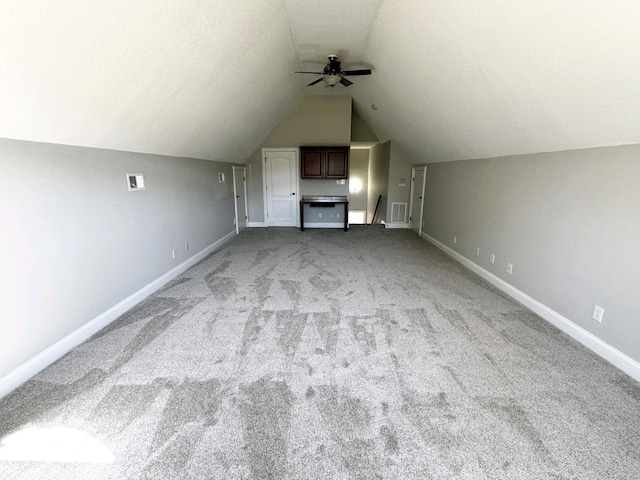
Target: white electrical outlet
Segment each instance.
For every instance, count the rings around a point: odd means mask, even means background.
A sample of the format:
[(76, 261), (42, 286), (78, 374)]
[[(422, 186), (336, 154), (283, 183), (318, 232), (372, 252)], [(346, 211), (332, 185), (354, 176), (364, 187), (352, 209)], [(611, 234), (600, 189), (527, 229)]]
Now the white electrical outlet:
[(454, 236), (453, 239), (453, 243), (456, 244), (457, 244), (457, 236)]
[(319, 212), (318, 214), (318, 218), (322, 218), (322, 212)]
[(480, 248), (478, 247), (476, 247), (476, 250), (475, 255), (478, 256), (480, 255)]
[(507, 263), (507, 267), (506, 270), (508, 274), (512, 274), (513, 269), (513, 265), (511, 263)]
[(597, 321), (602, 322), (604, 312), (604, 308), (597, 306), (599, 305), (595, 305), (593, 312), (592, 318)]
[(495, 256), (496, 255), (492, 254), (490, 256), (490, 262), (491, 264), (495, 264)]
[(172, 258), (175, 259), (176, 257), (176, 253), (175, 249), (172, 249)]

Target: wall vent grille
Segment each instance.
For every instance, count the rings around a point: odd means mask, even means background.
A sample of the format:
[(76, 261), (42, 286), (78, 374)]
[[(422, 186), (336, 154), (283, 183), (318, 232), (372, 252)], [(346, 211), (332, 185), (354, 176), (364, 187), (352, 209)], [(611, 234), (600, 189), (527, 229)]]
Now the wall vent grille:
[(391, 219), (390, 223), (406, 223), (407, 203), (392, 203), (391, 214)]

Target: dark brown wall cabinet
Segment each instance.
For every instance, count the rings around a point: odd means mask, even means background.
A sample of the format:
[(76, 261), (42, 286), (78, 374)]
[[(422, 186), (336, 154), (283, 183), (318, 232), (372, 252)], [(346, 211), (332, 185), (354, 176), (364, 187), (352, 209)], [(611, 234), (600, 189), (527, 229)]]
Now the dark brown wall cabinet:
[(344, 179), (348, 178), (348, 169), (349, 147), (301, 147), (301, 178), (306, 179)]

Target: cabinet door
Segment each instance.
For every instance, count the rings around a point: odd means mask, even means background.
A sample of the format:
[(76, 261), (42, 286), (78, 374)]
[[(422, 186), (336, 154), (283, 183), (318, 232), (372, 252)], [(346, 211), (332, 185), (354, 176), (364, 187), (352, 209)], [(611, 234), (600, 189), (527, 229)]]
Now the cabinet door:
[(301, 148), (301, 178), (324, 178), (324, 150), (316, 148)]
[(329, 148), (325, 149), (325, 178), (334, 179), (346, 179), (348, 176), (348, 158), (349, 150), (346, 146), (345, 148)]

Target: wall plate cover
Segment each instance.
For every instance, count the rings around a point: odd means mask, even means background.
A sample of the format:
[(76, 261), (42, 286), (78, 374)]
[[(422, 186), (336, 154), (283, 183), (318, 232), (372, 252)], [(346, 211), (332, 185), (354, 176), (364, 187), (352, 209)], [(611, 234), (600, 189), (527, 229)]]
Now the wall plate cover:
[(141, 173), (126, 173), (127, 180), (128, 190), (133, 191), (144, 190), (145, 188), (144, 175)]
[(597, 305), (595, 305), (592, 317), (595, 321), (602, 322), (604, 312), (603, 308)]

